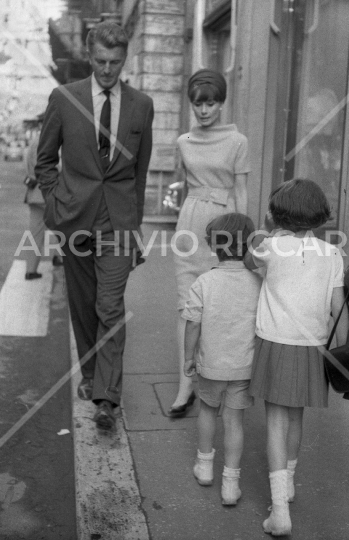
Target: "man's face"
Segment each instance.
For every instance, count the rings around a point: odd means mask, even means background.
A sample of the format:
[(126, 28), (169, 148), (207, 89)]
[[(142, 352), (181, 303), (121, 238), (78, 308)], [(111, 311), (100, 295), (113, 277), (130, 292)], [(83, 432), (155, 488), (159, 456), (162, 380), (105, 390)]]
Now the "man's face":
[(109, 89), (115, 85), (118, 79), (126, 59), (126, 53), (122, 47), (108, 48), (104, 47), (101, 43), (96, 42), (92, 50), (89, 54), (89, 59), (96, 79), (102, 88)]

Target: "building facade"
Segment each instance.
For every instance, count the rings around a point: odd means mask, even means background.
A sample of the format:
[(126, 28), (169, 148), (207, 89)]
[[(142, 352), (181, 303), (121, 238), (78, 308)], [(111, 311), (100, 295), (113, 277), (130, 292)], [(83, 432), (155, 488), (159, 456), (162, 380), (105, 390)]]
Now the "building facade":
[(45, 110), (49, 94), (57, 84), (50, 71), (51, 56), (47, 33), (47, 24), (40, 8), (41, 0), (34, 4), (31, 0), (4, 0), (0, 5), (0, 134), (12, 133), (14, 137), (19, 137), (23, 120), (32, 117)]
[(326, 226), (326, 230), (340, 230), (348, 233), (348, 203), (347, 199), (348, 169), (348, 138), (347, 103), (349, 28), (346, 22), (349, 15), (349, 4), (343, 0), (196, 0), (194, 8), (192, 59), (192, 70), (202, 67), (218, 68), (225, 74), (228, 85), (228, 97), (224, 111), (224, 121), (236, 123), (240, 131), (248, 137), (250, 147), (252, 171), (249, 177), (249, 213), (257, 224), (261, 223), (267, 208), (269, 192), (281, 182), (296, 177), (310, 178), (319, 184), (325, 192), (332, 208), (332, 219)]
[[(191, 73), (202, 67), (212, 67), (224, 73), (228, 84), (228, 96), (222, 112), (222, 121), (235, 123), (249, 141), (252, 169), (248, 180), (249, 213), (257, 225), (261, 223), (267, 208), (269, 192), (281, 182), (294, 177), (308, 177), (320, 184), (331, 203), (333, 219), (326, 225), (326, 230), (341, 230), (347, 232), (349, 227), (347, 191), (348, 177), (348, 124), (347, 106), (349, 27), (346, 22), (349, 15), (349, 3), (345, 0), (109, 0), (108, 10), (118, 17), (130, 37), (129, 53), (123, 76), (129, 83), (153, 97), (155, 105), (154, 136), (154, 149), (149, 172), (146, 208), (147, 215), (164, 213), (161, 202), (167, 185), (178, 178), (175, 151), (177, 137), (189, 129), (193, 121), (186, 93), (186, 85)], [(84, 2), (85, 16), (80, 15), (79, 0), (74, 0), (75, 14), (82, 22), (81, 37), (90, 25), (106, 16), (101, 13), (101, 1)], [(90, 17), (86, 15), (86, 5), (90, 5)]]
[(131, 85), (143, 91), (152, 97), (154, 101), (155, 115), (153, 126), (153, 149), (147, 184), (147, 192), (145, 213), (150, 214), (161, 214), (163, 210), (162, 200), (167, 186), (176, 176), (176, 168), (175, 153), (176, 141), (181, 129), (181, 118), (182, 96), (184, 64), (184, 25), (186, 9), (186, 0), (127, 0), (121, 7), (123, 25), (130, 39), (128, 59), (124, 69), (124, 76)]

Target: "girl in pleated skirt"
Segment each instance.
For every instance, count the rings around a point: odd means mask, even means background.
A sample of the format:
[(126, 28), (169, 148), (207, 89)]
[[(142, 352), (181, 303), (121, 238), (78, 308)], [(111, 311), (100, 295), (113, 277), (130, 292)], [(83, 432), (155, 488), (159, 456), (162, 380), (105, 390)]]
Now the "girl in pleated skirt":
[[(286, 535), (291, 533), (291, 522), (288, 503), (294, 501), (295, 493), (293, 478), (297, 463), (302, 434), (303, 407), (328, 407), (328, 388), (321, 351), (327, 342), (331, 316), (335, 319), (339, 313), (344, 301), (343, 260), (339, 249), (315, 237), (312, 230), (325, 223), (330, 218), (330, 209), (324, 193), (315, 182), (303, 179), (296, 179), (284, 183), (272, 192), (263, 231), (258, 231), (244, 260), (248, 269), (265, 267), (265, 276), (259, 300), (256, 325), (256, 344), (250, 389), (250, 394), (265, 400), (267, 423), (267, 449), (272, 500), (271, 514), (263, 523), (264, 531), (273, 535)], [(348, 330), (348, 315), (346, 305), (336, 331), (337, 346), (345, 344)]]

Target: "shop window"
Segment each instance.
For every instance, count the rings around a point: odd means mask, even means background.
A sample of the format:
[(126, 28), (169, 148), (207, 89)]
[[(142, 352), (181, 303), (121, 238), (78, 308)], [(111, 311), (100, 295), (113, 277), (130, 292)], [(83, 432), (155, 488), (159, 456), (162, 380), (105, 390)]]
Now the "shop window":
[(347, 96), (349, 34), (349, 1), (343, 0), (276, 0), (275, 18), (281, 32), (276, 38), (279, 42), (279, 80), (277, 94), (275, 136), (275, 147), (273, 177), (274, 184), (296, 177), (310, 178), (322, 187), (331, 205), (333, 218), (330, 226), (337, 227), (340, 204), (345, 126), (345, 116)]

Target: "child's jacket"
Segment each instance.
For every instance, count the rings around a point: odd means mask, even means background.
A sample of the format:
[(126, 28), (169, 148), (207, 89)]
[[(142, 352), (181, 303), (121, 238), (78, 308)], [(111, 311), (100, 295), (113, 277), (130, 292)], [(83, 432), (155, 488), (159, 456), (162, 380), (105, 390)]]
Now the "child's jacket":
[(224, 261), (208, 272), (201, 275), (192, 286), (189, 292), (189, 297), (182, 315), (184, 319), (201, 323), (200, 347), (197, 364), (197, 372), (203, 377), (214, 380), (241, 380), (250, 378), (254, 351), (256, 316), (257, 307), (261, 284), (261, 278), (257, 273), (247, 270), (242, 261)]

